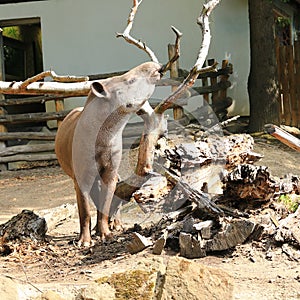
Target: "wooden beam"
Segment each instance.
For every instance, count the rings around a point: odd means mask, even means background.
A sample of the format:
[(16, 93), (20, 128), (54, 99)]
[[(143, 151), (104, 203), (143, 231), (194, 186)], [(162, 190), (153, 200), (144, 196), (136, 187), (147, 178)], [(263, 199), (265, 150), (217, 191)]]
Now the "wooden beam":
[(277, 126), (272, 124), (268, 124), (264, 126), (267, 133), (273, 136), (280, 141), (291, 148), (299, 152), (300, 152), (300, 140), (291, 134), (289, 133)]

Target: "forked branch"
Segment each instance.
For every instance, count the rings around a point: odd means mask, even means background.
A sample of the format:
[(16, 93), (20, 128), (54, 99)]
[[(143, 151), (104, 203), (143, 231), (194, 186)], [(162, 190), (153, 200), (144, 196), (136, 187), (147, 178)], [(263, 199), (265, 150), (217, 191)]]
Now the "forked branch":
[(204, 63), (208, 54), (210, 43), (211, 37), (209, 23), (209, 16), (218, 3), (219, 4), (220, 0), (212, 0), (205, 4), (204, 4), (201, 12), (197, 20), (197, 24), (200, 26), (202, 34), (202, 41), (199, 52), (196, 62), (192, 68), (188, 75), (183, 82), (175, 91), (164, 100), (154, 109), (157, 114), (162, 114), (166, 110), (171, 107), (178, 98), (189, 88), (193, 86), (199, 74), (204, 73), (210, 71), (216, 71), (217, 62), (211, 66), (203, 68)]
[[(121, 37), (127, 41), (127, 42), (136, 46), (147, 53), (152, 61), (155, 62), (159, 63), (159, 61), (155, 54), (145, 43), (138, 40), (131, 36), (130, 33), (133, 26), (134, 19), (137, 12), (139, 6), (142, 2), (144, 0), (133, 0), (133, 5), (129, 14), (127, 25), (123, 33), (117, 33), (116, 37)], [(180, 39), (182, 35), (182, 33), (177, 29), (173, 26), (172, 25), (172, 29), (176, 36), (175, 47), (175, 54), (167, 64), (163, 66), (162, 67), (161, 71), (160, 71), (162, 75), (168, 71), (173, 63), (179, 58), (180, 52)]]
[(147, 53), (152, 61), (155, 62), (159, 63), (159, 62), (156, 56), (152, 50), (144, 43), (134, 38), (130, 35), (130, 32), (132, 28), (135, 16), (139, 6), (142, 2), (144, 0), (133, 0), (133, 7), (132, 7), (128, 18), (127, 25), (123, 33), (117, 33), (116, 37), (120, 37), (124, 38), (127, 42), (136, 46)]

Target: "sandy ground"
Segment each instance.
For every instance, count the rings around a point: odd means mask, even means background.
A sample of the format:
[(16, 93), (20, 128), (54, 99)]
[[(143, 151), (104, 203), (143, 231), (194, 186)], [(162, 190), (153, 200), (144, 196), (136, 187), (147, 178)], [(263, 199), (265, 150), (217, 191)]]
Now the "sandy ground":
[[(49, 232), (50, 243), (43, 250), (43, 246), (34, 249), (29, 245), (23, 245), (23, 249), (16, 254), (0, 258), (0, 272), (17, 279), (21, 282), (30, 283), (27, 288), (37, 293), (37, 289), (49, 288), (70, 290), (87, 283), (100, 276), (125, 269), (138, 263), (139, 259), (146, 257), (155, 257), (147, 250), (135, 255), (131, 255), (126, 252), (123, 243), (126, 237), (122, 236), (117, 237), (112, 245), (99, 244), (93, 249), (78, 249), (73, 242), (77, 237), (79, 228), (78, 221), (76, 217), (64, 222)], [(196, 261), (221, 268), (233, 275), (235, 282), (234, 299), (264, 299), (268, 300), (281, 299), (300, 299), (300, 264), (284, 254), (281, 248), (268, 249), (268, 254), (257, 241), (239, 246), (231, 251), (208, 256)], [(1, 208), (0, 223), (4, 222), (24, 209), (39, 210), (56, 207), (66, 203), (75, 204), (75, 196), (72, 182), (61, 170), (58, 166), (0, 173), (0, 204)], [(263, 138), (256, 138), (254, 150), (265, 156), (258, 164), (268, 166), (272, 175), (281, 177), (289, 173), (300, 175), (300, 153), (288, 148), (280, 143)], [(129, 226), (144, 219), (143, 214), (135, 208), (128, 210), (125, 215), (125, 225)], [(174, 253), (165, 253), (159, 257), (165, 260)]]

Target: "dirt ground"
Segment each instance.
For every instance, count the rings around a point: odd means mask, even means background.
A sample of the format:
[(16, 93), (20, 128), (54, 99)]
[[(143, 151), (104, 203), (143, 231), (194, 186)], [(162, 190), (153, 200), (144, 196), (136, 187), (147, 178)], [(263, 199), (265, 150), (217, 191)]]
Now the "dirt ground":
[[(149, 250), (145, 250), (139, 254), (131, 255), (127, 252), (124, 246), (127, 237), (123, 235), (118, 236), (109, 244), (97, 243), (97, 247), (89, 249), (78, 249), (74, 243), (79, 231), (79, 226), (77, 218), (72, 218), (63, 222), (48, 233), (49, 243), (35, 247), (30, 244), (25, 244), (15, 252), (7, 256), (0, 257), (0, 272), (17, 280), (27, 285), (32, 294), (37, 293), (42, 289), (48, 288), (71, 291), (76, 288), (91, 282), (96, 278), (136, 265), (140, 258), (147, 257), (158, 257), (151, 254)], [(266, 250), (257, 242), (251, 242), (237, 247), (231, 251), (208, 256), (197, 260), (202, 263), (223, 269), (232, 275), (235, 281), (234, 299), (264, 299), (268, 300), (281, 299), (300, 299), (300, 264), (284, 253), (280, 247)], [(0, 224), (26, 209), (37, 211), (49, 208), (54, 208), (66, 203), (75, 204), (75, 196), (71, 180), (57, 166), (25, 170), (0, 172)], [(300, 153), (293, 150), (276, 141), (256, 136), (254, 150), (265, 157), (256, 164), (268, 166), (272, 175), (280, 177), (290, 173), (300, 176)], [(126, 228), (137, 222), (141, 222), (147, 217), (135, 207), (128, 209), (124, 215), (124, 222)], [(164, 252), (160, 257), (165, 260), (175, 253)]]

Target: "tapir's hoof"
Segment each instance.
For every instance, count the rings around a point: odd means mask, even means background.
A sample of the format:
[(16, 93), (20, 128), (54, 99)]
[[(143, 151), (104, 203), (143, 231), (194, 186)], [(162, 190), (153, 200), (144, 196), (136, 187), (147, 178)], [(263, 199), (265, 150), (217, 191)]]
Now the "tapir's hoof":
[(113, 236), (112, 232), (108, 231), (109, 232), (101, 233), (100, 235), (101, 241), (105, 242), (110, 240), (114, 237)]
[(122, 223), (119, 219), (115, 219), (111, 221), (109, 225), (110, 229), (111, 230), (118, 231), (121, 232), (119, 231), (123, 231), (124, 228)]
[(81, 239), (79, 239), (78, 243), (77, 241), (77, 246), (80, 247), (86, 248), (94, 246), (94, 241), (90, 239), (89, 241)]

